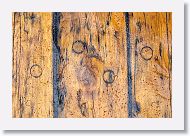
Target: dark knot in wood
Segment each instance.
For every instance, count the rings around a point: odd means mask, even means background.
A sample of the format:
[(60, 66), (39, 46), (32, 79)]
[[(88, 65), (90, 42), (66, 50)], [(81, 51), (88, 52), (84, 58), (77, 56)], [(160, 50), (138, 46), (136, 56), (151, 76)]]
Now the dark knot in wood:
[(145, 60), (150, 60), (153, 56), (153, 49), (152, 48), (148, 46), (144, 46), (141, 50), (140, 53), (141, 57)]
[(42, 69), (40, 65), (36, 64), (32, 65), (32, 67), (30, 69), (30, 73), (33, 77), (37, 78), (41, 76), (42, 74)]

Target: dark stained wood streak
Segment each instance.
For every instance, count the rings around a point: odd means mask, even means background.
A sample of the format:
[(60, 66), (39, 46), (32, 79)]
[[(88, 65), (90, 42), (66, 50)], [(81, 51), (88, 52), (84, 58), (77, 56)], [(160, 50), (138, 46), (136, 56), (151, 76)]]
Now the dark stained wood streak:
[[(52, 62), (53, 66), (53, 102), (54, 114), (54, 118), (58, 117), (58, 110), (59, 104), (63, 104), (59, 99), (59, 78), (58, 79), (59, 75), (58, 68), (60, 61), (60, 48), (58, 44), (59, 25), (60, 21), (60, 13), (56, 12), (54, 13), (53, 14), (52, 30), (53, 44), (53, 51), (52, 55), (53, 59), (53, 64)], [(62, 102), (64, 100), (63, 97), (61, 97), (60, 98), (62, 98)]]
[(131, 50), (130, 35), (129, 19), (129, 15), (126, 11), (125, 15), (126, 29), (127, 48), (127, 52), (126, 50), (127, 54), (127, 75), (128, 91), (128, 117), (131, 118), (133, 117), (132, 112), (133, 99), (132, 90), (132, 80), (131, 65)]

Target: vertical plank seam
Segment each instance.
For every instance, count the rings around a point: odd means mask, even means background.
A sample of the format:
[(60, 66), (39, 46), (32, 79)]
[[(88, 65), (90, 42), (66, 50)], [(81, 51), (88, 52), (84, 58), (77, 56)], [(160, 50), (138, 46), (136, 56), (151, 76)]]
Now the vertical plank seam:
[(127, 79), (128, 89), (128, 118), (132, 118), (133, 117), (132, 112), (132, 103), (133, 105), (132, 98), (133, 100), (132, 91), (132, 81), (131, 66), (131, 50), (130, 35), (130, 29), (129, 22), (130, 24), (129, 20), (130, 22), (129, 17), (129, 13), (127, 12), (126, 11), (125, 15), (126, 31), (127, 49), (126, 53), (127, 51), (127, 77), (128, 81)]
[(52, 26), (52, 30), (53, 46), (53, 51), (52, 55), (53, 59), (52, 57), (53, 63), (52, 62), (53, 66), (53, 117), (56, 118), (58, 117), (58, 113), (59, 101), (58, 99), (59, 95), (58, 97), (59, 91), (59, 82), (58, 84), (59, 79), (58, 72), (58, 68), (60, 61), (60, 47), (58, 45), (58, 35), (59, 31), (60, 17), (60, 13), (58, 12), (54, 12), (53, 15)]

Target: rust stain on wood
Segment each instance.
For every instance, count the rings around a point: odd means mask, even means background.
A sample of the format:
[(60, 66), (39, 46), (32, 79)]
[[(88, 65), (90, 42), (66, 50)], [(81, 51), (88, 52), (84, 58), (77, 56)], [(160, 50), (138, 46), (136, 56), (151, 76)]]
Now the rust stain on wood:
[(172, 79), (171, 75), (172, 67), (172, 14), (168, 12), (132, 12), (128, 13), (116, 12), (88, 12), (68, 13), (13, 13), (13, 91), (12, 96), (13, 100), (13, 117), (32, 118), (38, 117), (44, 118), (48, 117), (61, 118), (162, 118), (172, 117), (172, 90), (171, 85)]

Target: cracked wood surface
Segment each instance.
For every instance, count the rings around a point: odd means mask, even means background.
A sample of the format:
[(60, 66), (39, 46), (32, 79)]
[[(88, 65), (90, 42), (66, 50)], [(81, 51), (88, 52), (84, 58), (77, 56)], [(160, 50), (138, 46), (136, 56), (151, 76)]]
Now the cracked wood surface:
[(134, 12), (128, 13), (118, 12), (106, 13), (90, 12), (68, 13), (64, 12), (62, 13), (13, 13), (13, 74), (12, 113), (13, 117), (29, 118), (53, 118), (112, 118), (157, 118), (161, 117), (165, 118), (172, 117), (172, 93), (171, 82), (172, 54), (171, 50), (172, 32), (172, 14), (164, 12)]

